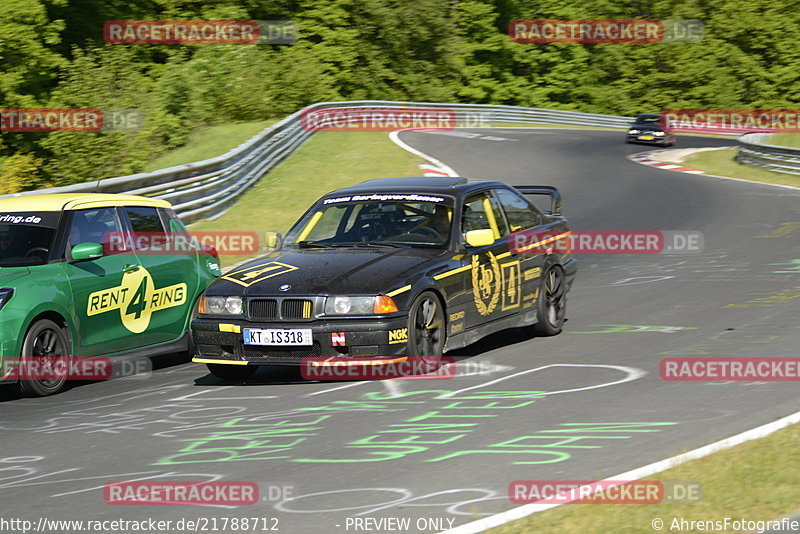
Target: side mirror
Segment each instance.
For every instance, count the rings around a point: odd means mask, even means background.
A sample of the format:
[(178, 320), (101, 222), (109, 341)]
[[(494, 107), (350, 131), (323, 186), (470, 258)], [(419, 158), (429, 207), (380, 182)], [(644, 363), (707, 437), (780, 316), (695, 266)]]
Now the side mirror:
[(269, 231), (264, 233), (265, 247), (268, 252), (271, 252), (281, 248), (283, 244), (283, 236), (277, 232)]
[(495, 242), (493, 230), (489, 229), (482, 229), (480, 230), (471, 230), (466, 233), (466, 241), (469, 246), (474, 247), (481, 247), (491, 245)]
[(96, 259), (102, 257), (104, 252), (102, 244), (87, 242), (76, 244), (71, 250), (71, 256), (74, 261), (83, 261)]

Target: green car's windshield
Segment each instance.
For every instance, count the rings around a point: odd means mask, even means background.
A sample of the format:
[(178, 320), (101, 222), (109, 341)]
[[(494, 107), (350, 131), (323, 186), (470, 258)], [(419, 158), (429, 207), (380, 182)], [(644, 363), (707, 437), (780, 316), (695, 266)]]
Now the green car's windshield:
[(452, 208), (444, 203), (394, 201), (366, 202), (321, 203), (296, 224), (286, 237), (285, 244), (305, 247), (366, 246), (405, 247), (442, 247), (448, 243), (452, 225)]
[(24, 224), (4, 225), (0, 224), (0, 267), (12, 267), (42, 265), (48, 261), (52, 248), (56, 229), (39, 225), (28, 225)]

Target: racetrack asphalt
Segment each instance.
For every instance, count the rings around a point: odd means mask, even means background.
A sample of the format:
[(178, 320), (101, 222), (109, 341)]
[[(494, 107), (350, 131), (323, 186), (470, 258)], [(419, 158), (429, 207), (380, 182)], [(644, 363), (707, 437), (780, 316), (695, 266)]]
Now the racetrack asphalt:
[[(157, 358), (153, 372), (107, 381), (81, 384), (50, 398), (21, 399), (11, 388), (0, 389), (0, 495), (4, 518), (63, 520), (171, 520), (174, 533), (178, 519), (201, 519), (208, 528), (228, 518), (271, 518), (263, 525), (290, 534), (354, 532), (435, 532), (514, 507), (507, 495), (513, 480), (597, 480), (663, 459), (800, 411), (796, 382), (673, 382), (659, 378), (659, 361), (666, 357), (800, 357), (800, 299), (792, 297), (800, 286), (800, 224), (800, 200), (799, 190), (670, 172), (633, 163), (624, 156), (650, 148), (624, 143), (622, 132), (512, 128), (434, 133), (410, 132), (400, 135), (406, 143), (436, 158), (470, 179), (499, 179), (515, 185), (544, 184), (560, 188), (565, 212), (573, 230), (673, 230), (703, 232), (703, 252), (647, 255), (581, 255), (577, 279), (570, 294), (564, 333), (550, 338), (532, 338), (520, 329), (501, 332), (454, 353), (458, 376), (450, 380), (425, 380), (313, 383), (300, 381), (292, 368), (263, 371), (245, 384), (228, 384), (208, 374), (204, 365), (176, 363), (172, 357)], [(104, 501), (103, 484), (130, 480), (171, 481), (253, 481), (260, 486), (260, 502), (251, 506), (109, 505)], [(679, 137), (678, 148), (731, 145), (727, 139)], [(407, 530), (392, 529), (388, 519), (409, 520)]]

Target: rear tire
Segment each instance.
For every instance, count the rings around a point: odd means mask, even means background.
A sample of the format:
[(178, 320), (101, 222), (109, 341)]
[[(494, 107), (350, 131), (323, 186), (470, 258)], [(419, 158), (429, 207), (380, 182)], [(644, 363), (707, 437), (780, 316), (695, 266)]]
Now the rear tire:
[(209, 371), (215, 376), (224, 380), (239, 381), (243, 381), (250, 377), (256, 372), (258, 366), (250, 365), (245, 366), (222, 364), (209, 364), (207, 366)]
[(406, 351), (407, 356), (421, 359), (429, 372), (434, 371), (440, 367), (446, 338), (446, 324), (444, 307), (437, 295), (430, 291), (426, 291), (419, 295), (412, 305), (409, 313), (408, 330), (408, 337)]
[(566, 314), (566, 277), (562, 268), (557, 265), (548, 269), (541, 280), (537, 311), (537, 321), (534, 327), (535, 334), (542, 336), (551, 336), (559, 334), (562, 330)]
[[(44, 369), (46, 376), (39, 378), (35, 376), (30, 376), (31, 380), (20, 380), (19, 387), (22, 394), (26, 396), (45, 396), (57, 393), (63, 389), (67, 380), (67, 373), (56, 375), (52, 370), (56, 362), (70, 357), (70, 346), (68, 337), (63, 328), (51, 320), (43, 319), (34, 323), (28, 331), (23, 342), (21, 358), (26, 370), (26, 376), (39, 369)], [(30, 365), (25, 364), (30, 361)]]

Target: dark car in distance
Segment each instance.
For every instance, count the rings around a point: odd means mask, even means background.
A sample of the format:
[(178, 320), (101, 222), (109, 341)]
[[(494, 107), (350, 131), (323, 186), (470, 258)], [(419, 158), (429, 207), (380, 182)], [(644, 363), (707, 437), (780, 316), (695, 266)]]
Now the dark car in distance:
[[(539, 335), (558, 335), (565, 320), (566, 296), (578, 268), (571, 253), (516, 253), (512, 241), (515, 232), (532, 230), (568, 235), (567, 221), (560, 212), (561, 200), (557, 189), (547, 186), (511, 186), (497, 181), (472, 181), (456, 177), (409, 177), (372, 180), (324, 195), (298, 221), (272, 252), (223, 275), (207, 289), (192, 323), (197, 363), (205, 363), (214, 376), (235, 380), (247, 379), (261, 365), (302, 365), (309, 357), (333, 364), (342, 360), (379, 365), (409, 358), (423, 358), (435, 369), (443, 352), (468, 345), (489, 334), (506, 328), (532, 325)], [(550, 195), (551, 211), (539, 211), (523, 194)]]
[(637, 143), (650, 144), (662, 146), (671, 146), (675, 144), (676, 140), (675, 136), (671, 133), (671, 129), (668, 118), (661, 114), (646, 114), (638, 115), (633, 123), (630, 124), (626, 136), (626, 143)]

